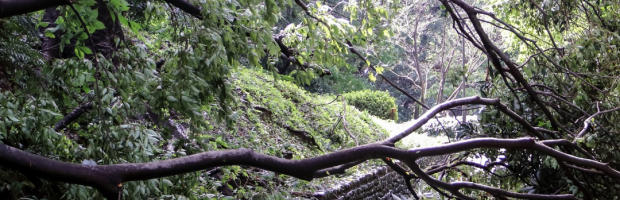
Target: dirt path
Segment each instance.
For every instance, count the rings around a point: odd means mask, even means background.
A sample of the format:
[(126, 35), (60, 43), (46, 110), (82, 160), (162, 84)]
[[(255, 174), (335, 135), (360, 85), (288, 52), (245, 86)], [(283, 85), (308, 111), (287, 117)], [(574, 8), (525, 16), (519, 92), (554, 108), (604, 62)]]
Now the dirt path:
[[(423, 130), (427, 130), (439, 125), (435, 119), (430, 121), (417, 131), (402, 140), (401, 147), (405, 148), (420, 147), (434, 146), (449, 141), (445, 134), (441, 134), (435, 137), (426, 135), (428, 134)], [(402, 123), (396, 123), (392, 121), (384, 120), (375, 117), (371, 117), (375, 122), (389, 132), (391, 136), (400, 133), (408, 128), (414, 124), (416, 120), (412, 120)], [(444, 126), (445, 127), (455, 127), (458, 122), (452, 117), (444, 117), (439, 119)], [(473, 120), (477, 121), (477, 116), (467, 116), (470, 122)]]

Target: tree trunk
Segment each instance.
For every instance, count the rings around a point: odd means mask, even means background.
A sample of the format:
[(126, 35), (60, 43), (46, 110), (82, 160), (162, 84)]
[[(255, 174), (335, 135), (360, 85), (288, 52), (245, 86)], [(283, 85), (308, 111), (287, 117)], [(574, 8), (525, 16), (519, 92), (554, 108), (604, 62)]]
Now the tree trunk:
[[(464, 70), (463, 79), (462, 98), (465, 98), (466, 94), (465, 91), (467, 86), (466, 83), (466, 73), (467, 69), (466, 68), (465, 49), (465, 39), (466, 38), (462, 37), (462, 52), (463, 72)], [(462, 106), (461, 108), (462, 116), (462, 121), (466, 123), (466, 119), (467, 111), (465, 111), (466, 106)]]
[[(413, 45), (414, 45), (412, 55), (417, 76), (421, 88), (420, 101), (421, 103), (425, 103), (426, 81), (422, 72), (418, 58), (418, 54), (419, 50), (417, 45), (417, 41), (418, 33), (417, 35), (418, 25), (420, 20), (421, 19), (417, 18), (414, 26)], [(414, 115), (414, 119), (418, 118), (421, 112), (423, 112), (423, 108), (418, 103), (415, 108)]]
[[(54, 38), (46, 37), (45, 36), (41, 39), (41, 52), (44, 57), (48, 60), (52, 58), (61, 58), (60, 49), (60, 44), (61, 40), (60, 38), (61, 32), (57, 31), (53, 33), (55, 37)], [(43, 22), (47, 22), (50, 24), (46, 27), (39, 27), (39, 31), (43, 36), (47, 28), (53, 28), (57, 26), (55, 22), (59, 15), (61, 11), (56, 9), (59, 7), (50, 7), (45, 10), (44, 15), (42, 19)]]
[[(453, 51), (447, 66), (446, 66), (444, 61), (445, 59), (445, 49), (446, 43), (445, 39), (447, 34), (443, 34), (441, 42), (442, 47), (441, 51), (442, 55), (441, 61), (439, 69), (440, 79), (439, 87), (438, 91), (435, 105), (436, 105), (440, 104), (443, 100), (444, 87), (445, 83), (445, 79), (446, 75), (449, 70), (452, 60), (454, 52), (454, 49)], [(445, 27), (447, 23), (445, 23), (442, 29), (445, 33)]]

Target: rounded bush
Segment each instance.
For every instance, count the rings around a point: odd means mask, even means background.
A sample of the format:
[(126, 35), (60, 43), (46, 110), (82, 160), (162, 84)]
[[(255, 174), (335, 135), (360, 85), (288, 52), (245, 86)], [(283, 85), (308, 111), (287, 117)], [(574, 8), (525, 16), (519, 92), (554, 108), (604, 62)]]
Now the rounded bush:
[(346, 100), (347, 104), (354, 106), (359, 109), (366, 111), (370, 114), (378, 117), (383, 119), (387, 119), (398, 120), (398, 113), (396, 103), (394, 98), (386, 91), (381, 91), (364, 90), (342, 94)]

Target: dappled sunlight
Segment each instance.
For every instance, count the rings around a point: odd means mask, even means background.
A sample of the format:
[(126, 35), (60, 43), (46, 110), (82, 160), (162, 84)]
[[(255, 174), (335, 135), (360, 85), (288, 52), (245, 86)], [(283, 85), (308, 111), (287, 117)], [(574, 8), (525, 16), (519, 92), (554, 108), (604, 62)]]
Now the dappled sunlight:
[[(406, 148), (425, 147), (432, 146), (436, 146), (448, 142), (448, 138), (442, 131), (434, 136), (428, 132), (436, 130), (441, 130), (441, 126), (437, 122), (437, 120), (433, 119), (426, 124), (422, 126), (422, 127), (403, 139), (399, 147)], [(372, 116), (373, 121), (386, 130), (392, 136), (402, 132), (413, 125), (416, 121), (415, 119), (402, 123), (396, 123), (392, 120), (385, 120)], [(455, 129), (458, 125), (459, 121), (458, 121), (453, 117), (441, 117), (443, 118), (438, 118), (442, 125), (447, 129)], [(469, 115), (466, 117), (468, 122), (474, 123), (478, 121), (478, 117), (474, 115)]]

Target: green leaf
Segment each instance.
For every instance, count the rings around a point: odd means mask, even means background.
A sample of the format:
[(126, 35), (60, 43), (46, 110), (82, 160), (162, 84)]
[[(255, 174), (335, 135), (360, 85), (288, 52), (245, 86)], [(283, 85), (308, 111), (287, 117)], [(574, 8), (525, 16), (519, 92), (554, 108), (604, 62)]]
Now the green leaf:
[(8, 115), (10, 116), (6, 116), (12, 121), (15, 122), (19, 122), (19, 118), (18, 120), (15, 116), (11, 115)]
[(54, 116), (61, 116), (61, 114), (57, 113), (54, 112), (47, 109), (39, 109), (44, 112), (45, 112)]
[(118, 18), (122, 25), (123, 24), (125, 26), (129, 26), (128, 21), (124, 16), (120, 15), (118, 15)]
[(172, 187), (173, 185), (171, 181), (167, 179), (163, 179), (162, 182), (167, 186)]
[(60, 29), (61, 26), (58, 26), (54, 27), (48, 28), (47, 27), (46, 32), (50, 32), (53, 33)]
[(84, 52), (80, 50), (81, 49), (77, 47), (75, 48), (74, 49), (75, 53), (78, 58), (84, 58)]
[(89, 87), (88, 88), (88, 84), (83, 84), (82, 89), (83, 89), (85, 93), (89, 93), (91, 91)]
[(49, 22), (39, 22), (38, 25), (40, 27), (47, 27), (49, 24)]
[(79, 37), (79, 39), (84, 40), (88, 39), (88, 34), (86, 32), (82, 32)]
[(142, 28), (139, 24), (133, 21), (129, 21), (129, 25), (131, 29), (135, 34), (139, 34), (139, 30), (143, 29)]
[(178, 99), (172, 96), (167, 96), (167, 101), (171, 102), (175, 102), (179, 100)]
[(55, 38), (55, 36), (52, 32), (46, 31), (45, 34), (46, 37), (51, 38)]
[(83, 84), (85, 80), (85, 76), (82, 72), (78, 77), (77, 82), (76, 81), (75, 86), (78, 86), (83, 85)]
[(90, 48), (83, 46), (80, 46), (76, 47), (81, 49), (79, 50), (87, 54), (92, 54), (92, 50), (91, 52)]
[(87, 197), (86, 190), (82, 189), (79, 189), (78, 191), (78, 195), (79, 199), (87, 199)]
[(97, 30), (104, 29), (106, 28), (104, 24), (100, 21), (96, 21), (93, 25), (93, 27)]

